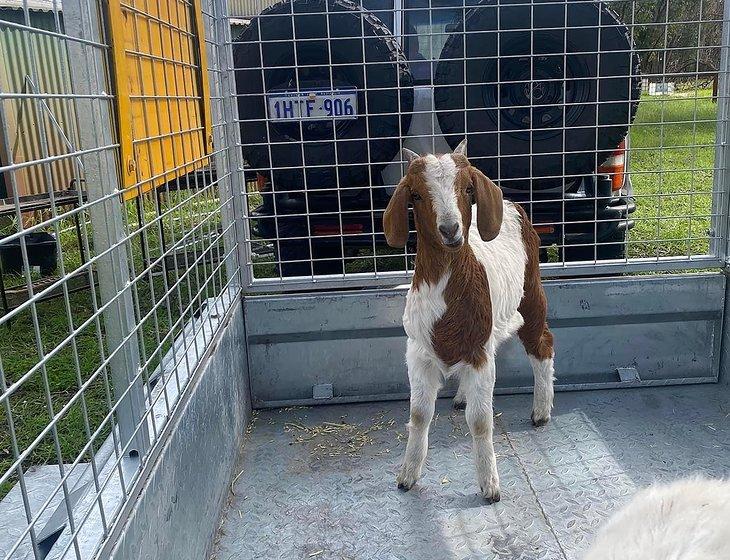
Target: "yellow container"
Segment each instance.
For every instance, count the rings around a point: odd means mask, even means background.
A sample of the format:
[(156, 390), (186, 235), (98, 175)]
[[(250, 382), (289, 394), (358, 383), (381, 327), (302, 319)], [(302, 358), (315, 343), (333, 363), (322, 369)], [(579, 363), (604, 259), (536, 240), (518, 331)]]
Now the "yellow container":
[(203, 18), (199, 0), (108, 0), (108, 19), (112, 53), (112, 71), (116, 92), (118, 138), (125, 200), (131, 199), (206, 165), (212, 149), (211, 115)]

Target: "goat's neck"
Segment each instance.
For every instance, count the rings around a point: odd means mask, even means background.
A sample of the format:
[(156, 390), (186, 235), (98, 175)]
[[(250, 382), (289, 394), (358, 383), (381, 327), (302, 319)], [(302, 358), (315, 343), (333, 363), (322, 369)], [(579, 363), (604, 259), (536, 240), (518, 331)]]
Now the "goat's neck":
[(413, 283), (416, 288), (423, 283), (433, 285), (439, 281), (446, 272), (451, 272), (451, 276), (464, 274), (471, 270), (472, 264), (476, 262), (476, 258), (470, 246), (466, 241), (458, 251), (450, 251), (441, 246), (428, 243), (421, 243), (417, 245)]

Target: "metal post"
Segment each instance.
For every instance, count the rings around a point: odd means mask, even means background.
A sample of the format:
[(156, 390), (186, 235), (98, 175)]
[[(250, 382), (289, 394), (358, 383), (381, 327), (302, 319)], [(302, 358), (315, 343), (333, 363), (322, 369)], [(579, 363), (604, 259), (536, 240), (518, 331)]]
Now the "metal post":
[[(217, 57), (211, 57), (211, 63), (219, 72), (219, 80), (214, 80), (214, 86), (217, 90), (216, 97), (221, 98), (222, 116), (218, 110), (214, 116), (214, 138), (216, 149), (216, 164), (219, 180), (219, 190), (221, 199), (233, 197), (233, 215), (226, 211), (221, 212), (224, 231), (231, 222), (235, 222), (236, 227), (232, 228), (234, 239), (229, 234), (224, 238), (226, 254), (237, 244), (237, 257), (241, 274), (240, 279), (244, 288), (251, 284), (252, 271), (249, 265), (250, 255), (248, 213), (244, 172), (239, 123), (237, 121), (237, 102), (235, 82), (232, 69), (233, 65), (230, 25), (228, 18), (227, 2), (223, 0), (211, 0), (214, 16), (215, 38)], [(230, 279), (236, 268), (234, 263), (228, 262), (226, 268)]]
[[(144, 455), (149, 446), (149, 434), (146, 423), (137, 430), (145, 412), (143, 380), (140, 375), (140, 355), (137, 337), (135, 333), (136, 323), (126, 247), (120, 243), (126, 236), (123, 217), (124, 207), (120, 196), (111, 196), (121, 187), (115, 150), (105, 150), (83, 156), (88, 210), (92, 226), (94, 249), (97, 255), (105, 252), (96, 268), (102, 304), (111, 303), (104, 312), (107, 350), (112, 357), (109, 365), (117, 403), (116, 416), (121, 443), (129, 455)], [(109, 100), (78, 98), (77, 103), (80, 149), (85, 150), (114, 143), (114, 122)], [(75, 42), (69, 42), (68, 47), (71, 72), (77, 94), (96, 94), (108, 90), (105, 70), (106, 60), (98, 50)], [(102, 19), (98, 3), (92, 0), (70, 0), (64, 3), (64, 19), (66, 30), (70, 35), (98, 41), (104, 36), (98, 26)]]
[(730, 133), (728, 120), (730, 113), (730, 2), (725, 2), (724, 9), (720, 61), (718, 77), (716, 147), (715, 152), (715, 169), (713, 181), (712, 230), (710, 237), (710, 253), (723, 259), (727, 266), (730, 261), (730, 242), (727, 238), (730, 234), (730, 197), (728, 191), (730, 187), (730, 162), (728, 158), (728, 144)]

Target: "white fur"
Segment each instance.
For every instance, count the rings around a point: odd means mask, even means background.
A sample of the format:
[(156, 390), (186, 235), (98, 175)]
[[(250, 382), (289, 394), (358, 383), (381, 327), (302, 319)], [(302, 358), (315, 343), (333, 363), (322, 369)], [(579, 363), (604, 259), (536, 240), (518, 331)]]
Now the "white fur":
[(403, 326), (408, 338), (408, 352), (418, 352), (421, 357), (434, 363), (442, 375), (449, 376), (445, 366), (438, 358), (433, 348), (431, 338), (433, 326), (445, 312), (447, 308), (444, 298), (444, 292), (451, 274), (447, 272), (434, 286), (425, 283), (417, 290), (409, 289), (406, 299), (406, 304), (403, 319)]
[(409, 340), (406, 355), (407, 359), (409, 380), (411, 391), (411, 419), (408, 424), (409, 434), (404, 461), (397, 479), (398, 485), (406, 489), (410, 489), (420, 477), (428, 446), (428, 431), (434, 412), (437, 393), (441, 383), (441, 376), (433, 361), (424, 357), (418, 344)]
[[(425, 169), (423, 177), (428, 188), (436, 218), (437, 227), (461, 222), (461, 216), (455, 191), (453, 187), (458, 170), (452, 157), (448, 155), (438, 158), (432, 154), (425, 157)], [(456, 237), (461, 237), (462, 233), (460, 227)]]
[(542, 360), (535, 358), (534, 356), (528, 355), (533, 371), (534, 383), (532, 420), (539, 425), (549, 420), (553, 404), (554, 361), (553, 357)]
[(730, 560), (730, 482), (698, 478), (694, 478), (665, 485), (655, 485), (638, 493), (629, 504), (615, 514), (600, 531), (584, 560)]
[[(483, 367), (476, 369), (462, 361), (450, 367), (438, 358), (432, 344), (433, 327), (446, 311), (444, 292), (451, 273), (447, 272), (433, 284), (421, 283), (417, 289), (409, 288), (402, 324), (408, 336), (407, 362), (411, 391), (411, 418), (408, 443), (404, 460), (398, 479), (399, 486), (409, 489), (420, 476), (428, 445), (428, 428), (433, 414), (435, 397), (442, 379), (456, 374), (461, 379), (456, 401), (466, 400), (466, 418), (473, 440), (477, 477), (484, 498), (497, 501), (500, 497), (499, 481), (492, 439), (492, 398), (495, 381), (495, 354), (500, 344), (515, 333), (525, 322), (517, 309), (523, 297), (527, 257), (523, 239), (521, 217), (513, 203), (504, 201), (503, 219), (498, 236), (490, 242), (484, 242), (479, 235), (475, 206), (472, 211), (472, 222), (469, 234), (469, 243), (477, 259), (485, 269), (489, 284), (493, 316), (492, 335), (485, 345), (487, 360)], [(438, 225), (462, 221), (454, 186), (457, 169), (450, 154), (439, 157), (429, 155), (424, 158), (426, 164), (423, 177), (428, 187)], [(549, 420), (552, 405), (553, 364), (550, 360), (533, 360), (536, 393), (532, 419)]]
[(461, 384), (465, 387), (464, 391), (467, 396), (465, 415), (473, 443), (473, 454), (478, 482), (482, 496), (488, 500), (499, 501), (500, 495), (499, 478), (493, 444), (493, 402), (492, 398), (496, 377), (493, 347), (483, 368), (477, 369), (466, 367), (461, 376)]

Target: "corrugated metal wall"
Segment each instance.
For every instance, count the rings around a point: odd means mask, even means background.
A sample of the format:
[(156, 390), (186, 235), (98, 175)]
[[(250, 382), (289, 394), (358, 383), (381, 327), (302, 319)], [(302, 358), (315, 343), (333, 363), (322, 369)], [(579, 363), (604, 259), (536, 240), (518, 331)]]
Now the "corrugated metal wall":
[(247, 18), (255, 16), (267, 7), (282, 1), (280, 0), (228, 0), (229, 12), (231, 17)]
[[(0, 90), (4, 93), (34, 93), (25, 76), (31, 76), (39, 92), (46, 94), (67, 94), (73, 92), (65, 43), (57, 38), (29, 31), (0, 26)], [(3, 99), (5, 116), (8, 121), (9, 138), (5, 139), (10, 148), (14, 163), (42, 159), (41, 126), (45, 129), (48, 146), (48, 156), (61, 155), (69, 152), (62, 136), (38, 101), (30, 98), (20, 99)], [(17, 171), (16, 177), (21, 195), (46, 193), (51, 188), (56, 191), (67, 190), (74, 176), (73, 163), (69, 158), (49, 164), (52, 185), (47, 184), (43, 166), (37, 165)], [(75, 108), (71, 99), (46, 99), (48, 107), (71, 142), (77, 146), (77, 132)], [(30, 13), (30, 26), (34, 28), (59, 31), (54, 13), (34, 11)], [(0, 19), (26, 25), (25, 16), (22, 10), (0, 8)], [(33, 58), (38, 75), (34, 77)]]

